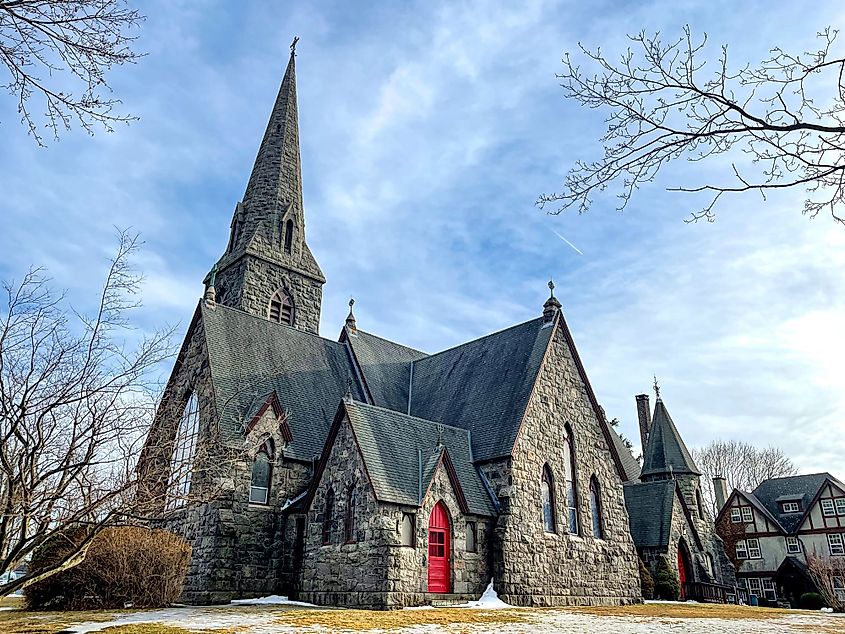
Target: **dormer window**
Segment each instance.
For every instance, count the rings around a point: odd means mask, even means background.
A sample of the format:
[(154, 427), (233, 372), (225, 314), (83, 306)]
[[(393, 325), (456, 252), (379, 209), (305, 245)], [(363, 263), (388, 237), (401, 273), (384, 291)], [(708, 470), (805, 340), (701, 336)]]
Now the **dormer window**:
[(792, 502), (782, 502), (782, 510), (783, 514), (796, 513), (800, 512), (800, 504), (796, 501)]
[(288, 294), (280, 290), (275, 293), (270, 303), (268, 316), (271, 321), (289, 325), (293, 325), (294, 321), (294, 309), (292, 301)]

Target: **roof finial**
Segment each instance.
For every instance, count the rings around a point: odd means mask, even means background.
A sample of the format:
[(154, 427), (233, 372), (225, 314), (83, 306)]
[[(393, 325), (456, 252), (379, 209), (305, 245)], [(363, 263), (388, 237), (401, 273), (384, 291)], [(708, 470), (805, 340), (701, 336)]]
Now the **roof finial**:
[(556, 315), (561, 310), (561, 304), (554, 295), (554, 290), (555, 286), (551, 278), (548, 283), (548, 287), (550, 291), (550, 296), (543, 305), (543, 311), (544, 323), (549, 323), (553, 321)]
[(355, 302), (354, 298), (350, 298), (348, 305), (350, 310), (345, 322), (347, 330), (353, 334), (357, 333), (357, 326), (355, 317), (353, 313), (353, 306)]
[(211, 309), (214, 309), (216, 302), (216, 290), (215, 288), (216, 276), (218, 268), (216, 262), (209, 273), (209, 282), (205, 289), (204, 300), (206, 306)]
[(438, 436), (437, 437), (437, 449), (440, 449), (442, 446), (442, 434), (444, 429), (442, 424), (437, 424), (436, 428)]
[(295, 56), (295, 50), (298, 40), (299, 42), (299, 37), (295, 36), (290, 46), (291, 54), (293, 56)]
[(351, 374), (347, 374), (347, 389), (346, 393), (342, 399), (347, 403), (352, 403), (353, 399), (352, 390), (352, 378)]
[(656, 375), (654, 375), (654, 379), (653, 388), (655, 392), (657, 401), (658, 400), (660, 400), (660, 389)]

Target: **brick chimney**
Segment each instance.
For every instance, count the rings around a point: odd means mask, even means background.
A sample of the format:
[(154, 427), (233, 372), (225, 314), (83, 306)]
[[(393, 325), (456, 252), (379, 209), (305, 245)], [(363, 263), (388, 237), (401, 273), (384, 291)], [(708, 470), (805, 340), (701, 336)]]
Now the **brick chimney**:
[(727, 485), (725, 477), (719, 476), (715, 476), (712, 480), (714, 489), (715, 499), (717, 509), (717, 513), (721, 511), (725, 504), (728, 497)]
[(651, 414), (649, 397), (646, 393), (635, 396), (636, 400), (637, 411), (641, 441), (643, 455), (644, 456), (647, 445), (651, 422)]

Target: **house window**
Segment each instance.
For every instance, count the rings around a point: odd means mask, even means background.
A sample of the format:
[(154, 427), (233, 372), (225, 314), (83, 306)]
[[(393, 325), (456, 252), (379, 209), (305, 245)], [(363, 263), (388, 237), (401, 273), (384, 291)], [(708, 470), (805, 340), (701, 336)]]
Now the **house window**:
[(822, 499), (821, 502), (822, 511), (824, 516), (835, 516), (836, 512), (833, 499)]
[(294, 310), (292, 300), (288, 294), (280, 290), (275, 293), (272, 298), (270, 303), (268, 315), (270, 321), (289, 325), (293, 325), (294, 321)]
[(770, 601), (777, 601), (777, 596), (775, 586), (773, 580), (770, 578), (762, 578), (762, 586), (763, 594), (766, 599)]
[(796, 513), (800, 511), (800, 505), (796, 502), (783, 502), (782, 509), (783, 513)]
[(415, 547), (415, 524), (416, 516), (412, 513), (402, 513), (402, 520), (400, 530), (400, 542), (402, 546)]
[(743, 523), (753, 523), (753, 515), (751, 507), (747, 506), (741, 507), (742, 519)]
[(758, 578), (747, 578), (747, 584), (749, 593), (758, 596), (758, 597), (762, 595), (761, 590), (761, 580)]
[(554, 482), (550, 467), (546, 464), (543, 469), (541, 485), (541, 495), (544, 530), (549, 533), (556, 533), (556, 528)]
[(746, 542), (745, 540), (739, 540), (736, 544), (735, 549), (737, 558), (743, 560), (748, 559), (748, 554)]
[(191, 489), (191, 479), (199, 426), (199, 410), (197, 396), (191, 392), (180, 419), (174, 440), (168, 485), (167, 508), (171, 509), (183, 506)]
[(599, 539), (603, 539), (602, 516), (601, 506), (600, 487), (597, 478), (593, 475), (590, 480), (590, 498), (593, 536)]
[(831, 555), (841, 555), (845, 554), (845, 546), (843, 546), (843, 534), (835, 533), (831, 533), (827, 535), (828, 541)]
[(835, 501), (836, 514), (841, 516), (845, 516), (845, 498), (837, 498)]
[(786, 549), (788, 554), (800, 554), (801, 550), (800, 542), (797, 537), (793, 536), (786, 536)]
[(284, 252), (290, 254), (292, 249), (292, 243), (294, 224), (292, 219), (288, 219), (285, 224), (284, 235)]
[(272, 463), (274, 459), (274, 448), (272, 439), (267, 439), (257, 453), (253, 462), (250, 492), (250, 502), (260, 504), (268, 504), (272, 474)]
[(845, 577), (841, 576), (832, 576), (832, 586), (833, 592), (836, 598), (840, 601), (845, 602)]
[(466, 529), (466, 551), (473, 553), (477, 552), (477, 524), (474, 522), (467, 522)]
[(731, 515), (730, 515), (732, 523), (741, 523), (742, 521), (740, 509), (739, 507), (732, 507), (731, 510)]
[(569, 424), (566, 424), (564, 428), (565, 437), (564, 442), (565, 489), (567, 513), (567, 529), (570, 534), (579, 534), (577, 511), (576, 468), (574, 439), (572, 430)]
[(355, 526), (355, 521), (357, 501), (357, 492), (353, 483), (349, 488), (347, 492), (346, 509), (344, 528), (345, 542), (348, 543), (352, 543), (356, 541)]
[(322, 526), (322, 544), (327, 545), (331, 543), (331, 539), (335, 499), (333, 490), (329, 489), (326, 495)]
[(759, 539), (755, 538), (749, 538), (747, 541), (747, 547), (750, 560), (751, 559), (757, 559), (761, 558), (761, 552), (759, 543)]

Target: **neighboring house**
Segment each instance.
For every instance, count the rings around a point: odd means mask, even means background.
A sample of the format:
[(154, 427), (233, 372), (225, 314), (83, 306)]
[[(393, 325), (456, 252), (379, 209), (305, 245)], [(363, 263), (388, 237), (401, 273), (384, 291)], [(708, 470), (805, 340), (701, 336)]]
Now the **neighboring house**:
[[(753, 594), (770, 601), (787, 601), (795, 607), (802, 593), (817, 590), (807, 571), (808, 556), (826, 558), (845, 558), (845, 485), (828, 472), (815, 474), (766, 479), (752, 492), (733, 491), (728, 498), (723, 479), (715, 479), (717, 504), (721, 509), (716, 519), (717, 529), (725, 542), (729, 557), (736, 563), (738, 581)], [(837, 577), (832, 580), (834, 589), (845, 600), (845, 579)]]
[[(194, 548), (183, 599), (192, 602), (226, 602), (235, 597), (285, 593), (314, 603), (385, 608), (428, 603), (437, 598), (478, 597), (492, 578), (502, 599), (518, 605), (619, 604), (641, 600), (637, 563), (622, 492), (623, 467), (613, 434), (597, 402), (558, 302), (553, 295), (544, 303), (541, 317), (432, 355), (360, 331), (351, 310), (337, 340), (318, 335), (324, 277), (305, 240), (294, 58), (292, 54), (244, 196), (234, 210), (228, 247), (206, 279), (206, 295), (196, 309), (138, 465), (143, 479), (141, 502), (171, 513), (167, 525), (185, 535)], [(345, 252), (339, 231), (336, 251)]]
[(721, 539), (715, 533), (713, 521), (701, 499), (700, 474), (664, 403), (658, 394), (652, 418), (648, 395), (642, 394), (636, 397), (642, 444), (644, 450), (642, 468), (634, 459), (624, 460), (627, 476), (624, 486), (625, 501), (629, 516), (632, 535), (640, 557), (654, 575), (659, 558), (666, 557), (677, 572), (681, 586), (681, 598), (711, 601), (735, 601), (735, 575)]

